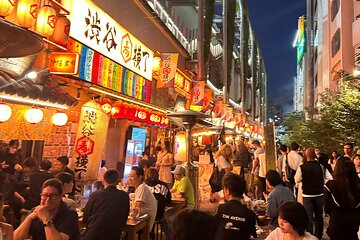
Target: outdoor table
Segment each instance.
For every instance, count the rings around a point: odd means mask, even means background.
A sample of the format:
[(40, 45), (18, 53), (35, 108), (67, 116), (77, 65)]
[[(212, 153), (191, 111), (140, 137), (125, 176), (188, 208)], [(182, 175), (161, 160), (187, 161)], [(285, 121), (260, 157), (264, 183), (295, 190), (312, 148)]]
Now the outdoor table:
[(167, 206), (172, 207), (175, 209), (175, 213), (176, 212), (180, 210), (186, 206), (186, 199), (182, 197), (178, 197), (172, 196), (172, 200), (170, 204)]
[(137, 234), (136, 234), (139, 230), (143, 230), (142, 234), (141, 235), (143, 240), (149, 240), (150, 231), (150, 227), (149, 225), (150, 221), (150, 217), (148, 214), (147, 216), (136, 218), (138, 219), (128, 218), (127, 223), (124, 229), (125, 232), (127, 232), (127, 239), (130, 240), (137, 240)]

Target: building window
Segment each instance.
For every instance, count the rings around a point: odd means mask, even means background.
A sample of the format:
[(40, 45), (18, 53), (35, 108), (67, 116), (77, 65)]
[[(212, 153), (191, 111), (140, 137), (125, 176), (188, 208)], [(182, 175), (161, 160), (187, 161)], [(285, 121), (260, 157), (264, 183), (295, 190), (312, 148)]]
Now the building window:
[(339, 10), (340, 6), (340, 0), (333, 0), (331, 4), (331, 21), (333, 21), (337, 14)]
[(338, 29), (334, 35), (332, 39), (332, 57), (334, 57), (338, 51), (339, 51), (341, 42), (340, 33), (340, 29)]

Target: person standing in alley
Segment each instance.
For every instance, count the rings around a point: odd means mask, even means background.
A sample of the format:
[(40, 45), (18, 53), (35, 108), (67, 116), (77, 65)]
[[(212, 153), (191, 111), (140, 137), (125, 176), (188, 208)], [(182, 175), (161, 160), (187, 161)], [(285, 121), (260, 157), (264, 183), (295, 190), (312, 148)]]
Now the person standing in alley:
[[(313, 148), (308, 148), (305, 152), (305, 157), (306, 161), (300, 166), (296, 172), (295, 177), (295, 183), (302, 183), (302, 189), (303, 205), (308, 215), (309, 220), (307, 230), (309, 232), (321, 240), (323, 233), (323, 228), (324, 222), (323, 218), (324, 196), (324, 181), (325, 171), (319, 162), (315, 160), (316, 156), (315, 152)], [(315, 226), (315, 230), (313, 232), (313, 222)]]
[(296, 171), (303, 161), (303, 157), (297, 152), (300, 147), (296, 142), (292, 142), (290, 147), (291, 151), (283, 157), (283, 168), (282, 170), (283, 180), (288, 188), (293, 192), (294, 192), (295, 183), (294, 174), (291, 176), (289, 176), (286, 170), (287, 165), (292, 170), (293, 173), (296, 173)]
[(86, 224), (86, 230), (80, 240), (94, 240), (98, 239), (107, 240), (119, 240), (121, 235), (122, 230), (125, 226), (129, 214), (130, 202), (128, 194), (125, 192), (116, 188), (119, 178), (118, 172), (114, 169), (109, 169), (104, 173), (103, 180), (104, 189), (91, 194), (89, 199), (84, 209), (83, 220), (84, 224)]

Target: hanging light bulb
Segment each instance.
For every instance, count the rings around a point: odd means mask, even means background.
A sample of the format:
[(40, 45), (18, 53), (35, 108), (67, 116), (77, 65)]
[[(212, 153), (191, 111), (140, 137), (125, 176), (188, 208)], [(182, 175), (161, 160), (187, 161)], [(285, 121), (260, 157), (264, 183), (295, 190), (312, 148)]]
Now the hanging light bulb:
[(53, 124), (57, 126), (63, 126), (67, 123), (68, 119), (68, 118), (67, 114), (60, 112), (53, 114), (52, 120)]
[(25, 117), (28, 122), (33, 124), (38, 123), (43, 119), (43, 114), (42, 110), (38, 109), (39, 108), (32, 107), (26, 111), (26, 113)]
[(0, 123), (1, 123), (5, 122), (9, 120), (12, 114), (12, 110), (10, 106), (9, 106), (5, 103), (4, 102), (0, 102)]

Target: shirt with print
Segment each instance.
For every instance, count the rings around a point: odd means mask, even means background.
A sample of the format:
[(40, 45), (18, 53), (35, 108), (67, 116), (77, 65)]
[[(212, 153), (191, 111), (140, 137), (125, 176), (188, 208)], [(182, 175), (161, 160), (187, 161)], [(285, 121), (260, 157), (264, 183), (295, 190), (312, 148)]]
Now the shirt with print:
[(216, 215), (220, 222), (219, 227), (216, 238), (218, 240), (222, 239), (231, 240), (245, 240), (250, 239), (250, 236), (257, 237), (255, 225), (256, 223), (256, 216), (254, 212), (250, 210), (244, 205), (239, 201), (235, 200), (231, 200), (219, 206), (218, 211)]

